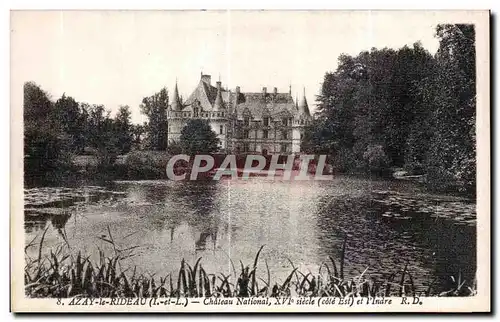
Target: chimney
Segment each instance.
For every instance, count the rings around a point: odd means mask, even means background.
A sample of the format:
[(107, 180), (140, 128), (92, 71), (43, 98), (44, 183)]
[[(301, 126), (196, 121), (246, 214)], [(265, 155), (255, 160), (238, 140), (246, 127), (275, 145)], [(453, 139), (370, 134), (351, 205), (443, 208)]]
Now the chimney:
[(277, 95), (278, 92), (277, 87), (274, 87), (274, 95)]
[(217, 81), (216, 84), (217, 89), (220, 90), (221, 88), (221, 81)]
[(263, 87), (262, 91), (264, 98), (267, 94), (267, 87)]
[(201, 78), (201, 80), (209, 85), (211, 85), (211, 76), (209, 75), (203, 75), (202, 73)]

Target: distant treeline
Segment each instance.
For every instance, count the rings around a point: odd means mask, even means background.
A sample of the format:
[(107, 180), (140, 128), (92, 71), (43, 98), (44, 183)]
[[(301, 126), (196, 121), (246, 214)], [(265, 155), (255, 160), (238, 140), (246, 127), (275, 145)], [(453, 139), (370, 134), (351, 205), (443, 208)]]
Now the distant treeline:
[(114, 163), (118, 155), (128, 154), (132, 149), (165, 150), (167, 146), (167, 130), (166, 109), (168, 105), (168, 97), (166, 88), (153, 95), (142, 100), (141, 111), (151, 120), (142, 125), (131, 124), (131, 115), (129, 106), (121, 106), (113, 119), (104, 106), (75, 101), (72, 97), (64, 95), (55, 101), (39, 86), (31, 81), (24, 84), (24, 170), (25, 184), (30, 185), (48, 184), (60, 182), (64, 179), (75, 175), (78, 171), (72, 161), (75, 155), (91, 155), (97, 159), (97, 164), (92, 168), (91, 174), (105, 174)]
[(406, 46), (398, 50), (384, 48), (361, 52), (356, 56), (340, 55), (337, 71), (325, 74), (321, 92), (317, 99), (319, 104), (313, 125), (305, 133), (302, 149), (308, 152), (332, 154), (336, 169), (347, 172), (369, 171), (382, 173), (390, 168), (403, 168), (411, 174), (424, 174), (430, 188), (442, 190), (455, 190), (474, 193), (476, 180), (476, 145), (475, 128), (476, 106), (475, 31), (473, 25), (455, 25), (447, 24), (436, 27), (436, 36), (439, 40), (439, 49), (433, 56), (417, 42), (411, 48)]

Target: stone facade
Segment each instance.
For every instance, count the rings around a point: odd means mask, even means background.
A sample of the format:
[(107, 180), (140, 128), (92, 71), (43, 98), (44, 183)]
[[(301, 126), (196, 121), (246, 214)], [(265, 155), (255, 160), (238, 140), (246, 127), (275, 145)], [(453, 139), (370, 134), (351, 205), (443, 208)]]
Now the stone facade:
[(216, 87), (212, 86), (210, 76), (202, 74), (199, 83), (187, 100), (181, 103), (176, 84), (168, 111), (168, 138), (170, 142), (179, 140), (182, 129), (189, 119), (198, 118), (207, 120), (221, 142), (221, 150), (230, 153), (245, 153), (280, 154), (299, 153), (304, 127), (312, 121), (305, 94), (299, 103), (292, 98), (291, 91), (279, 94), (276, 87), (270, 94), (264, 86), (261, 93), (241, 92), (238, 85), (234, 91), (224, 89), (220, 81), (216, 82)]

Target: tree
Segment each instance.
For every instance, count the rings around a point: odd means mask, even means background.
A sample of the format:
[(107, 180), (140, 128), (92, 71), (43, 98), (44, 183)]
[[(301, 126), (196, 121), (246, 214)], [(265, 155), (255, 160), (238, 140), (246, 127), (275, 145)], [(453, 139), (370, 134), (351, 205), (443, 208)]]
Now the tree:
[(79, 105), (73, 98), (63, 94), (61, 98), (57, 100), (54, 106), (51, 118), (57, 125), (61, 131), (65, 132), (69, 140), (69, 147), (73, 153), (78, 153), (82, 151), (84, 147), (84, 130), (83, 132), (84, 121)]
[(386, 165), (402, 166), (405, 160), (406, 142), (409, 132), (409, 127), (418, 117), (419, 109), (415, 107), (418, 103), (412, 95), (415, 84), (428, 75), (432, 56), (417, 43), (411, 48), (405, 46), (398, 50), (373, 48), (369, 51), (365, 51), (354, 57), (346, 55), (340, 55), (338, 69), (332, 73), (326, 73), (318, 100), (319, 106), (316, 124), (306, 132), (305, 138), (316, 137), (317, 152), (328, 153), (344, 160), (349, 164), (340, 165), (341, 168), (366, 167), (364, 156), (370, 146), (382, 146), (388, 158)]
[(384, 48), (361, 52), (356, 56), (340, 55), (337, 71), (326, 73), (318, 101), (318, 111), (313, 126), (306, 129), (302, 146), (305, 151), (331, 154), (337, 168), (346, 171), (355, 168), (380, 171), (388, 167), (403, 167), (414, 173), (427, 174), (429, 186), (433, 188), (458, 189), (462, 191), (472, 191), (475, 185), (476, 169), (475, 107), (475, 34), (473, 25), (439, 25), (435, 31), (440, 43), (438, 53), (433, 57), (418, 43), (395, 50)]
[(131, 125), (132, 137), (132, 144), (134, 148), (139, 150), (142, 149), (142, 144), (146, 130), (147, 124), (142, 124), (144, 125), (138, 124), (133, 124)]
[(159, 92), (149, 97), (144, 97), (140, 106), (142, 113), (148, 117), (148, 121), (146, 129), (148, 140), (148, 148), (155, 150), (165, 150), (168, 144), (167, 121), (167, 109), (169, 100), (168, 93), (166, 88), (162, 88)]
[(48, 94), (32, 81), (24, 84), (24, 173), (25, 185), (44, 183), (60, 178), (70, 164), (70, 157), (67, 138), (62, 131), (57, 121), (52, 118), (54, 105), (51, 101)]
[(118, 139), (115, 133), (113, 120), (110, 116), (110, 112), (106, 110), (103, 105), (91, 105), (85, 104), (84, 109), (89, 113), (87, 128), (87, 145), (95, 149), (100, 165), (106, 166), (113, 163), (119, 153), (118, 144)]
[(116, 138), (118, 151), (122, 154), (128, 153), (131, 149), (133, 137), (133, 130), (132, 125), (130, 120), (131, 114), (129, 106), (125, 105), (126, 106), (120, 106), (117, 114), (114, 120), (114, 130)]
[(49, 120), (50, 114), (52, 111), (53, 104), (50, 99), (48, 94), (40, 88), (40, 86), (33, 82), (26, 82), (24, 85), (24, 120), (25, 126), (36, 126), (45, 123), (45, 121)]
[(179, 143), (182, 149), (182, 152), (189, 155), (204, 154), (209, 154), (217, 152), (219, 149), (220, 140), (217, 138), (217, 134), (213, 131), (207, 121), (199, 119), (192, 119), (187, 122), (186, 126), (182, 129)]
[(444, 187), (457, 184), (461, 191), (474, 191), (476, 180), (476, 142), (475, 133), (476, 89), (475, 58), (475, 33), (474, 26), (461, 24), (455, 25), (447, 24), (437, 26), (436, 35), (441, 42), (436, 56), (437, 64), (433, 77), (429, 82), (421, 84), (421, 89), (424, 103), (432, 107), (433, 111), (431, 120), (434, 131), (431, 139), (426, 161), (429, 182), (432, 187)]

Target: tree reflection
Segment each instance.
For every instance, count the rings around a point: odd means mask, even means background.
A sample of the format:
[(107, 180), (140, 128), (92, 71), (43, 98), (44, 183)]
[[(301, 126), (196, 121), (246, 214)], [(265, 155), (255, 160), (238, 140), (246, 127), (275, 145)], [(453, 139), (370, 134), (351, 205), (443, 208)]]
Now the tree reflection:
[(217, 200), (220, 196), (220, 184), (216, 181), (182, 181), (175, 184), (172, 190), (172, 199), (175, 200), (177, 205), (181, 205), (182, 213), (175, 217), (177, 220), (177, 225), (175, 220), (168, 223), (171, 228), (171, 241), (174, 237), (173, 230), (179, 225), (181, 221), (185, 221), (195, 232), (195, 240), (194, 244), (196, 252), (206, 250), (207, 246), (207, 242), (210, 238), (214, 244), (212, 246), (215, 251), (219, 225), (221, 220), (220, 215), (220, 208)]

